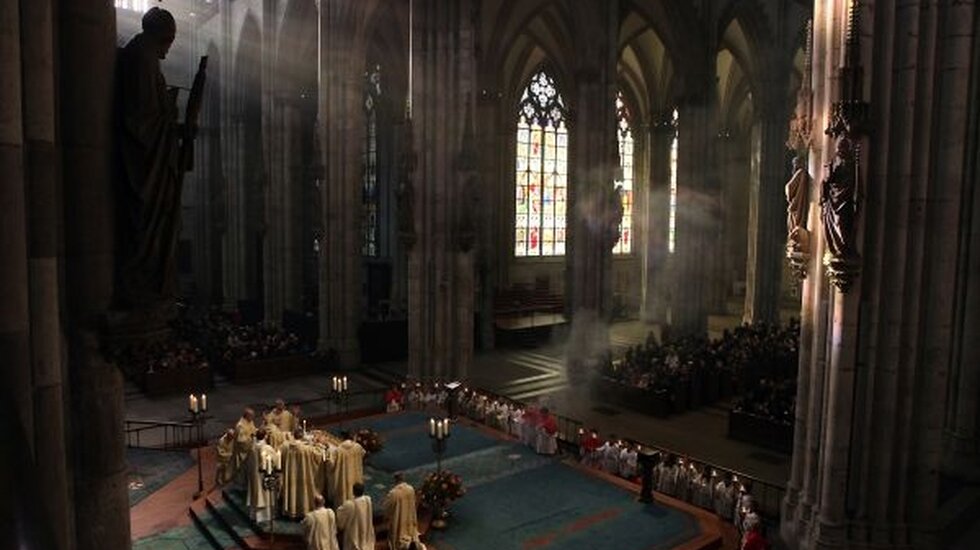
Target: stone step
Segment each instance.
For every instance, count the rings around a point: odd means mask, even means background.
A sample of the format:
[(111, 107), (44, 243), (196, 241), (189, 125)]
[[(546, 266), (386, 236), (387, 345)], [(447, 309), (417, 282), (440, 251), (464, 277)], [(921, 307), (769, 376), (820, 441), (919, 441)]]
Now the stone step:
[(253, 536), (257, 534), (252, 528), (248, 521), (228, 506), (220, 497), (215, 499), (208, 497), (205, 502), (208, 512), (233, 540), (239, 547), (247, 549), (251, 548), (245, 539)]
[(224, 550), (232, 548), (241, 547), (224, 528), (224, 527), (210, 515), (207, 509), (207, 505), (203, 499), (196, 501), (189, 507), (188, 512), (194, 525), (202, 535), (215, 550)]

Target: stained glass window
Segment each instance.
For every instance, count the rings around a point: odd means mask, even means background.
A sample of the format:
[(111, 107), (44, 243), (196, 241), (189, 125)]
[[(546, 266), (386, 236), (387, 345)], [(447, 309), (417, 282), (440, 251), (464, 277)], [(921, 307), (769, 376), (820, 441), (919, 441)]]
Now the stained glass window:
[(672, 115), (672, 123), (674, 130), (673, 137), (671, 143), (669, 160), (670, 166), (669, 193), (670, 191), (669, 206), (668, 233), (668, 249), (669, 253), (674, 253), (675, 249), (676, 227), (677, 191), (677, 173), (678, 151), (678, 132), (677, 128), (678, 118), (678, 110), (674, 109)]
[(515, 256), (560, 256), (565, 254), (566, 232), (567, 164), (568, 133), (567, 128), (567, 112), (554, 80), (543, 69), (532, 77), (518, 106), (516, 144)]
[(136, 11), (142, 13), (148, 10), (149, 4), (149, 0), (114, 0), (114, 7), (122, 9)]
[(617, 135), (621, 173), (621, 178), (613, 184), (619, 189), (623, 208), (623, 214), (620, 229), (620, 238), (613, 249), (613, 254), (629, 254), (632, 250), (632, 222), (634, 191), (633, 187), (634, 169), (634, 141), (630, 127), (631, 117), (621, 92), (617, 94), (616, 102), (618, 129)]
[(378, 234), (379, 194), (377, 172), (377, 161), (378, 157), (377, 142), (377, 106), (381, 93), (380, 76), (380, 66), (376, 66), (365, 74), (365, 85), (363, 105), (366, 122), (365, 141), (362, 154), (362, 256), (376, 257), (379, 253)]

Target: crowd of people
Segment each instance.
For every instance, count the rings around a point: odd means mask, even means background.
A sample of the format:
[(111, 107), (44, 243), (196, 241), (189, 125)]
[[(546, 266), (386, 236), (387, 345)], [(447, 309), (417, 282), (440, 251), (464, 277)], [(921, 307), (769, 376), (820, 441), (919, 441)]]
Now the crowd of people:
[(785, 377), (781, 379), (761, 379), (756, 386), (748, 388), (746, 392), (735, 397), (732, 403), (732, 410), (736, 412), (743, 412), (767, 419), (771, 422), (788, 425), (792, 424), (795, 417), (796, 377)]
[(186, 315), (179, 320), (178, 330), (190, 340), (198, 342), (215, 361), (231, 362), (240, 360), (263, 359), (310, 353), (314, 350), (311, 346), (302, 342), (296, 334), (272, 325), (244, 323), (237, 312), (226, 312), (219, 309), (212, 309), (205, 314), (196, 316)]
[(209, 362), (207, 357), (200, 348), (184, 340), (172, 338), (138, 346), (130, 346), (118, 349), (112, 354), (113, 361), (128, 375), (137, 379), (146, 374), (151, 374), (169, 371), (209, 369)]
[[(756, 502), (750, 492), (751, 484), (746, 481), (740, 482), (737, 476), (682, 457), (655, 450), (653, 454), (652, 481), (653, 490), (713, 512), (722, 518), (735, 524), (744, 538), (748, 538), (750, 533), (757, 533), (751, 537), (761, 536), (763, 526)], [(637, 442), (619, 438), (614, 433), (604, 440), (595, 429), (580, 429), (578, 446), (580, 462), (586, 466), (638, 483), (641, 474), (637, 461), (642, 448)]]
[[(737, 396), (757, 397), (772, 405), (780, 415), (793, 408), (779, 398), (789, 395), (791, 400), (796, 397), (792, 388), (797, 367), (799, 326), (797, 321), (791, 321), (787, 326), (779, 326), (762, 323), (748, 324), (724, 332), (721, 338), (714, 341), (699, 337), (683, 337), (660, 343), (651, 332), (645, 343), (629, 348), (620, 360), (613, 360), (611, 354), (600, 370), (603, 377), (629, 387), (668, 395), (673, 403), (709, 404), (708, 400), (723, 397), (730, 392)], [(708, 392), (711, 382), (722, 387)]]

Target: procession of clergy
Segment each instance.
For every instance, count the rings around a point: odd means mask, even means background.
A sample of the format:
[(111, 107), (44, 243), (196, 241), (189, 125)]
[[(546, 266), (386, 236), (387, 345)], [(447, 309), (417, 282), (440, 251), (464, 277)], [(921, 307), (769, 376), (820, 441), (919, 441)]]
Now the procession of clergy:
[[(218, 441), (217, 483), (221, 485), (237, 481), (244, 484), (247, 496), (246, 503), (252, 519), (257, 522), (270, 521), (278, 504), (284, 515), (295, 519), (302, 518), (307, 548), (317, 550), (372, 550), (375, 546), (374, 512), (370, 496), (365, 495), (363, 473), (364, 448), (343, 431), (338, 438), (322, 430), (306, 431), (305, 421), (300, 422), (297, 410), (289, 411), (280, 399), (273, 409), (264, 414), (262, 427), (255, 426), (254, 411), (246, 408), (234, 428), (228, 430)], [(383, 505), (385, 520), (388, 526), (388, 547), (392, 550), (425, 549), (420, 541), (414, 489), (395, 473), (395, 484), (386, 497)], [(279, 470), (282, 474), (282, 489), (279, 502), (273, 502), (263, 482), (266, 475)]]

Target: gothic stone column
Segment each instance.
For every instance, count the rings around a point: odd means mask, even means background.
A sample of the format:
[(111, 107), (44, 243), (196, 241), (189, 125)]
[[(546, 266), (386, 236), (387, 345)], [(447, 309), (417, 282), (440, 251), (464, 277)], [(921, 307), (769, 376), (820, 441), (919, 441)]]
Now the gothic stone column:
[(99, 337), (100, 320), (110, 305), (113, 286), (115, 217), (110, 162), (114, 62), (116, 46), (115, 13), (111, 2), (104, 0), (61, 0), (58, 5), (59, 42), (60, 128), (62, 132), (63, 191), (65, 208), (65, 270), (69, 369), (72, 392), (70, 429), (74, 463), (75, 523), (78, 549), (130, 548), (128, 488), (123, 436), (123, 386), (121, 372), (101, 356)]
[(359, 365), (360, 356), (357, 332), (360, 319), (361, 276), (360, 233), (361, 146), (363, 142), (364, 122), (360, 105), (364, 51), (358, 41), (357, 30), (363, 23), (364, 2), (346, 1), (320, 3), (320, 26), (321, 76), (319, 90), (319, 119), (322, 125), (323, 164), (326, 168), (325, 181), (321, 188), (324, 234), (320, 255), (319, 328), (320, 334), (318, 346), (321, 351), (335, 351), (343, 366)]
[(444, 379), (465, 376), (472, 360), (474, 282), (473, 251), (462, 246), (459, 233), (461, 214), (466, 207), (464, 188), (470, 182), (460, 170), (460, 160), (465, 144), (464, 131), (466, 118), (473, 116), (472, 108), (475, 98), (474, 39), (469, 0), (427, 0), (415, 2), (414, 25), (415, 78), (411, 92), (419, 164), (413, 176), (414, 198), (414, 230), (418, 240), (408, 253), (409, 373), (415, 377)]

